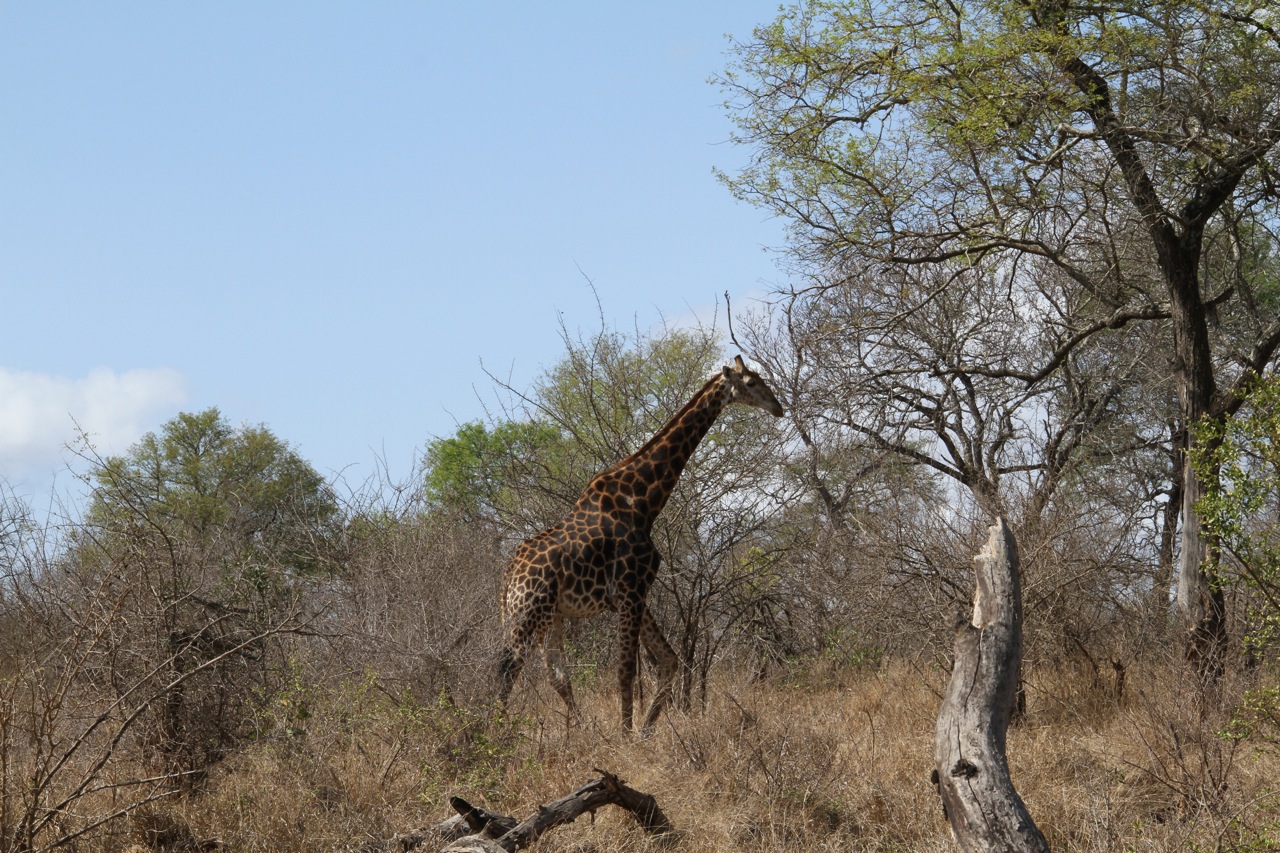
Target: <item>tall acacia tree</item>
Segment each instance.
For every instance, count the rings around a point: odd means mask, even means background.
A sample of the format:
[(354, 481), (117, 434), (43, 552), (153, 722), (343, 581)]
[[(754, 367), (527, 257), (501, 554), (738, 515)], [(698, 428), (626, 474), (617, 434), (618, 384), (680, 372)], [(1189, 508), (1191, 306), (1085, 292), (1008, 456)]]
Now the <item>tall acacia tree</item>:
[[(886, 265), (978, 265), (1031, 275), (1050, 268), (1076, 286), (1072, 300), (1038, 307), (1052, 342), (1040, 364), (1012, 372), (998, 365), (989, 372), (1038, 385), (1103, 331), (1162, 323), (1183, 424), (1228, 418), (1240, 404), (1242, 391), (1280, 348), (1280, 319), (1266, 309), (1269, 277), (1256, 275), (1277, 245), (1276, 143), (1280, 140), (1280, 27), (1274, 4), (1231, 2), (1123, 2), (912, 0), (895, 4), (809, 0), (789, 9), (735, 48), (733, 64), (723, 77), (740, 142), (755, 147), (754, 161), (727, 181), (737, 195), (790, 219), (792, 251), (801, 268), (850, 279), (881, 274)], [(1213, 547), (1194, 508), (1215, 474), (1184, 466), (1178, 604), (1189, 630), (1188, 652), (1211, 677), (1220, 667), (1225, 638), (1224, 600), (1214, 577)], [(936, 297), (934, 291), (903, 292), (904, 317)]]
[(165, 778), (197, 785), (212, 765), (252, 732), (263, 703), (269, 701), (287, 668), (287, 637), (302, 631), (314, 614), (306, 598), (312, 579), (330, 577), (341, 567), (336, 545), (343, 516), (332, 490), (310, 464), (264, 426), (233, 427), (215, 409), (181, 414), (142, 438), (122, 456), (93, 460), (91, 500), (84, 524), (76, 534), (66, 560), (69, 597), (79, 603), (65, 609), (72, 626), (53, 638), (77, 648), (93, 638), (78, 671), (103, 678), (99, 688), (115, 693), (115, 708), (136, 708), (120, 731), (139, 725), (146, 730), (141, 752), (161, 756)]

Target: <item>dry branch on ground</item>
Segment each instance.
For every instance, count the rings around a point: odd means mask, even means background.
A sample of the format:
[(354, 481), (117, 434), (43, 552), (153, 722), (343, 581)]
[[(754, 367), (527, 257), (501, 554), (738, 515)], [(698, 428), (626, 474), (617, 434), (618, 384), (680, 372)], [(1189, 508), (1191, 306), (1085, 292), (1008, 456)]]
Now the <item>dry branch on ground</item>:
[(399, 835), (392, 843), (393, 849), (405, 851), (419, 849), (432, 838), (447, 843), (441, 853), (508, 853), (525, 848), (551, 829), (573, 821), (584, 813), (593, 812), (606, 805), (616, 805), (631, 813), (647, 834), (657, 837), (675, 837), (675, 830), (653, 796), (634, 790), (608, 771), (598, 770), (601, 776), (553, 802), (540, 806), (536, 812), (522, 821), (474, 806), (459, 797), (450, 797), (450, 805), (459, 814), (439, 825), (434, 833), (420, 831)]

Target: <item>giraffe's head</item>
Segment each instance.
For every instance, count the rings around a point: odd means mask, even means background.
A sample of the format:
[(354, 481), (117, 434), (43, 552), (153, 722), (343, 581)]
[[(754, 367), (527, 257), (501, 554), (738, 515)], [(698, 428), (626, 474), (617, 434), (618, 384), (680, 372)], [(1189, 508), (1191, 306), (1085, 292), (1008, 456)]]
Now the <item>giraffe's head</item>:
[(729, 392), (729, 402), (739, 402), (766, 410), (776, 417), (784, 415), (783, 408), (772, 391), (758, 373), (749, 369), (740, 356), (735, 356), (734, 364), (723, 366), (723, 373)]

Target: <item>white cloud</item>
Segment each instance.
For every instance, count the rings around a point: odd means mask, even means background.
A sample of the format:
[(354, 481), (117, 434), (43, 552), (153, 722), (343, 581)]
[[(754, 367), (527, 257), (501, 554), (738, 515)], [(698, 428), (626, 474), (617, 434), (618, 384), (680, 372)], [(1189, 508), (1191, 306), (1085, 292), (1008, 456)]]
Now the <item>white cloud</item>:
[(83, 379), (11, 370), (0, 366), (0, 476), (15, 479), (60, 466), (65, 459), (65, 448), (78, 440), (77, 424), (100, 454), (120, 453), (180, 406), (185, 397), (183, 376), (175, 370), (164, 368), (129, 370), (119, 373), (107, 368), (94, 368)]

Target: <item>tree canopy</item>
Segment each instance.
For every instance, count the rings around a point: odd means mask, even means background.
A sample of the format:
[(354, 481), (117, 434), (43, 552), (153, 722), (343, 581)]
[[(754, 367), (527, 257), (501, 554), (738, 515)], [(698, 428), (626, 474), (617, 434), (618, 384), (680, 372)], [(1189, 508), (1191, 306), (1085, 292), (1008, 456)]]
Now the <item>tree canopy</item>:
[[(1275, 300), (1277, 242), (1276, 142), (1280, 141), (1280, 37), (1268, 8), (1232, 2), (1097, 3), (918, 0), (896, 4), (810, 0), (789, 8), (734, 49), (734, 61), (722, 78), (740, 140), (756, 152), (748, 167), (724, 178), (736, 194), (789, 220), (791, 255), (807, 284), (794, 295), (842, 289), (861, 340), (899, 330), (975, 275), (991, 281), (1008, 321), (1005, 345), (1035, 344), (1019, 358), (994, 358), (992, 346), (896, 373), (895, 387), (925, 387), (958, 375), (1013, 380), (1031, 389), (1099, 359), (1088, 351), (1116, 352), (1112, 332), (1155, 324), (1178, 404), (1175, 443), (1186, 447), (1189, 423), (1228, 418), (1280, 347), (1280, 318), (1264, 307)], [(1220, 648), (1225, 624), (1196, 504), (1208, 484), (1185, 464), (1180, 475), (1183, 518), (1178, 597), (1197, 655)], [(890, 291), (887, 310), (873, 310), (885, 289)]]
[(213, 535), (233, 539), (242, 553), (259, 552), (296, 569), (315, 569), (316, 541), (327, 537), (340, 517), (336, 499), (323, 478), (287, 444), (262, 425), (232, 427), (215, 407), (196, 413), (182, 413), (163, 425), (158, 433), (148, 433), (123, 455), (104, 459), (89, 472), (94, 486), (87, 520), (110, 535), (145, 520), (159, 533), (174, 538), (207, 542)]
[(549, 465), (564, 452), (561, 433), (546, 422), (509, 420), (495, 424), (492, 428), (477, 420), (460, 425), (454, 435), (430, 440), (426, 452), (424, 482), (427, 501), (431, 508), (460, 513), (466, 517), (494, 519), (515, 513), (522, 482), (526, 481), (530, 463)]

